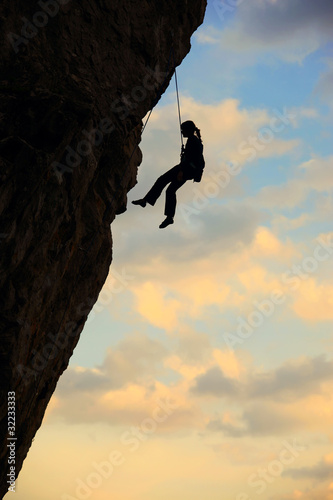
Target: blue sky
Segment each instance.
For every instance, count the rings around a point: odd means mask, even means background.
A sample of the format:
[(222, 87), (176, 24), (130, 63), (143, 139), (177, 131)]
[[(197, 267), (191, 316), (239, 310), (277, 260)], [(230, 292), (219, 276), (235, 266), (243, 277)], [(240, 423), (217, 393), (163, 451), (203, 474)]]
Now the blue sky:
[[(158, 176), (178, 162), (180, 145), (174, 79), (152, 114), (141, 143), (143, 161), (138, 172), (138, 183), (128, 195), (128, 209), (113, 222), (114, 255), (109, 277), (85, 327), (79, 343), (51, 401), (42, 429), (38, 433), (18, 482), (17, 500), (82, 499), (85, 484), (86, 498), (128, 500), (198, 499), (265, 500), (333, 500), (332, 453), (332, 326), (333, 312), (332, 259), (332, 116), (333, 81), (332, 48), (333, 4), (327, 0), (265, 0), (241, 1), (225, 0), (224, 5), (231, 6), (222, 19), (215, 7), (223, 3), (209, 0), (205, 21), (192, 38), (192, 49), (177, 71), (183, 120), (193, 119), (202, 132), (206, 165), (201, 184), (186, 183), (179, 191), (175, 224), (162, 231), (157, 227), (163, 219), (164, 195), (153, 207), (137, 208), (129, 202), (143, 196)], [(124, 454), (124, 461), (109, 478), (96, 471), (96, 463), (111, 463), (110, 452), (113, 448)], [(250, 481), (264, 469), (270, 473), (261, 494)], [(132, 453), (122, 438), (135, 429), (141, 429), (141, 439), (131, 437), (138, 449)], [(162, 422), (161, 402), (174, 401)], [(57, 483), (51, 479), (49, 470), (58, 470)], [(38, 484), (29, 479), (37, 475), (45, 478)], [(230, 175), (230, 164), (238, 167), (237, 175)]]

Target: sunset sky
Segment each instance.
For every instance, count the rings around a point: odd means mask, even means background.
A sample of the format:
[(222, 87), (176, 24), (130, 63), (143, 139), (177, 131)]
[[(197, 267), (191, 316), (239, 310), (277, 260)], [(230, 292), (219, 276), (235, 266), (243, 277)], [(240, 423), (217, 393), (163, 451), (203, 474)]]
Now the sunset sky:
[(91, 314), (67, 370), (61, 378), (17, 482), (16, 500), (333, 500), (333, 358), (332, 353), (333, 287), (332, 172), (333, 114), (333, 2), (329, 0), (208, 0), (205, 22), (192, 37), (192, 49), (178, 69), (182, 118), (194, 120), (203, 138), (206, 167), (201, 184), (187, 182), (179, 191), (175, 223), (162, 231), (157, 227), (164, 218), (164, 194), (153, 207), (135, 207), (130, 202), (144, 195), (158, 176), (179, 162), (180, 143), (174, 79), (151, 116), (142, 141), (143, 162), (139, 168), (138, 183), (128, 195), (128, 209), (113, 222), (114, 255), (110, 275)]

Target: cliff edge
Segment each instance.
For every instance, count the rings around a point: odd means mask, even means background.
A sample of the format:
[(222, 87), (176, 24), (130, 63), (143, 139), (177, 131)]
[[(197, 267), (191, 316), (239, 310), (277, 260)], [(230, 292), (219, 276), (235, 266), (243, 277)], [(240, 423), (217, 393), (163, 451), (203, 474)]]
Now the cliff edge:
[[(176, 66), (190, 50), (190, 37), (203, 20), (207, 0), (121, 0), (4, 0), (0, 8), (2, 60), (0, 87), (0, 291), (1, 300), (0, 339), (0, 457), (1, 499), (8, 489), (9, 458), (15, 456), (13, 475), (17, 476), (60, 376), (67, 366), (88, 315), (106, 279), (112, 258), (112, 240), (110, 225), (116, 216), (126, 209), (127, 193), (136, 183), (137, 168), (141, 161), (141, 151), (134, 146), (140, 141), (142, 119), (168, 84), (174, 71), (170, 59), (170, 47), (173, 42)], [(8, 434), (8, 425), (13, 435)]]

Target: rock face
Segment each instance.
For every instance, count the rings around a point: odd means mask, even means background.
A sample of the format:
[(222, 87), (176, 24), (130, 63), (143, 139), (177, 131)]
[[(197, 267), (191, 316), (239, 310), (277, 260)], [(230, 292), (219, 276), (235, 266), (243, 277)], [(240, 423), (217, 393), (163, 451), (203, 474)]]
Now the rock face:
[(15, 472), (17, 476), (61, 374), (66, 368), (83, 326), (107, 276), (112, 257), (112, 241), (110, 225), (115, 216), (126, 209), (127, 192), (134, 186), (142, 152), (134, 147), (140, 140), (142, 119), (168, 85), (173, 73), (173, 62), (170, 51), (173, 40), (175, 64), (179, 64), (190, 49), (190, 37), (203, 20), (206, 0), (73, 0), (3, 0), (0, 8), (2, 60), (0, 88), (1, 113), (0, 138), (0, 249), (0, 283), (1, 311), (0, 368), (1, 372), (0, 425), (1, 448), (0, 457), (1, 499), (8, 489), (8, 391), (15, 393), (16, 416), (15, 429)]

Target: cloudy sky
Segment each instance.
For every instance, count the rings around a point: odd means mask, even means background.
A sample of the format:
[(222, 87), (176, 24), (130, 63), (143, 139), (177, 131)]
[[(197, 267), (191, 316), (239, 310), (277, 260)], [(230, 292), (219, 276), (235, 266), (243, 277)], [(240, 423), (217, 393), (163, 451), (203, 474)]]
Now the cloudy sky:
[(114, 258), (110, 274), (84, 330), (67, 371), (61, 379), (17, 483), (16, 500), (171, 500), (294, 500), (333, 500), (333, 377), (332, 334), (333, 302), (332, 161), (333, 75), (332, 52), (333, 4), (331, 0), (210, 0), (203, 26), (192, 36), (192, 50), (178, 70), (183, 120), (192, 119), (201, 130), (207, 167), (201, 184), (187, 182), (179, 192), (175, 224), (162, 231), (157, 227), (163, 219), (164, 195), (153, 208), (134, 207), (129, 201), (143, 196), (157, 177), (178, 162), (180, 145), (174, 80), (152, 115), (140, 146), (144, 156), (135, 188), (128, 194), (128, 210), (113, 223)]

